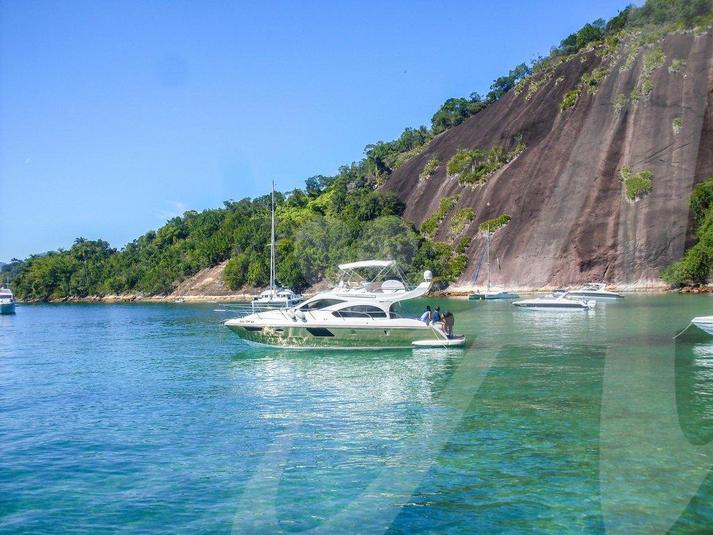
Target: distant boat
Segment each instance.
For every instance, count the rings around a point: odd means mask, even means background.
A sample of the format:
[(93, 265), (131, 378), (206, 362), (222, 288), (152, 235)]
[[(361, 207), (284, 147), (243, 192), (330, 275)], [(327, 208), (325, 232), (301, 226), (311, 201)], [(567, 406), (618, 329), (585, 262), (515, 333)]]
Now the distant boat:
[(181, 298), (176, 298), (178, 299), (175, 299), (174, 303), (179, 304), (181, 304), (185, 302), (185, 299)]
[(271, 211), (271, 247), (270, 270), (270, 287), (259, 295), (253, 298), (252, 303), (254, 309), (265, 308), (284, 308), (291, 307), (302, 302), (302, 296), (294, 292), (288, 288), (278, 288), (276, 284), (275, 219), (274, 180), (272, 186)]
[(602, 283), (589, 283), (582, 286), (582, 287), (568, 292), (570, 296), (575, 297), (602, 299), (622, 299), (624, 296), (618, 293), (606, 290), (606, 284)]
[(6, 287), (2, 287), (0, 290), (0, 314), (5, 315), (15, 314), (16, 308), (16, 301), (13, 293), (10, 289)]
[(302, 302), (302, 296), (293, 292), (291, 289), (286, 288), (272, 289), (263, 291), (260, 295), (253, 298), (252, 303), (253, 305), (262, 306), (273, 306), (290, 307)]
[(492, 287), (491, 284), (490, 248), (491, 237), (491, 233), (488, 229), (486, 236), (486, 249), (487, 259), (486, 263), (487, 269), (487, 283), (485, 292), (474, 292), (469, 295), (469, 300), (496, 300), (500, 299), (504, 300), (509, 299), (515, 299), (519, 298), (519, 294), (500, 288)]
[(523, 308), (538, 310), (568, 311), (573, 310), (589, 310), (595, 307), (597, 301), (591, 300), (576, 299), (569, 298), (569, 294), (566, 292), (557, 295), (552, 294), (542, 297), (522, 300), (513, 302), (513, 305)]

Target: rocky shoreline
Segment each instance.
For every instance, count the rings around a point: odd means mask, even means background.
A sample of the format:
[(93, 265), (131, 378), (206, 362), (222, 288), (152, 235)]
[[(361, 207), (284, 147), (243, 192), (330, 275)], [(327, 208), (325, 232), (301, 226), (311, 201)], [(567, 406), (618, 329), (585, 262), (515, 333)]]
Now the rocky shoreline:
[[(260, 291), (256, 290), (250, 293), (237, 293), (217, 295), (182, 295), (174, 293), (167, 295), (154, 295), (130, 294), (78, 297), (55, 299), (50, 299), (46, 301), (18, 301), (26, 304), (43, 302), (52, 303), (101, 303), (106, 304), (135, 303), (174, 303), (178, 302), (191, 304), (212, 303), (240, 303), (249, 302)], [(702, 294), (713, 293), (713, 285), (673, 289), (660, 283), (648, 285), (613, 285), (609, 288), (622, 292), (632, 294), (680, 293), (689, 294)], [(474, 287), (450, 287), (446, 289), (433, 291), (428, 294), (429, 297), (466, 297), (471, 293), (484, 290), (484, 288)], [(524, 294), (534, 294), (551, 292), (556, 287), (532, 288), (511, 288), (511, 290)], [(309, 291), (302, 294), (308, 299), (319, 291)]]

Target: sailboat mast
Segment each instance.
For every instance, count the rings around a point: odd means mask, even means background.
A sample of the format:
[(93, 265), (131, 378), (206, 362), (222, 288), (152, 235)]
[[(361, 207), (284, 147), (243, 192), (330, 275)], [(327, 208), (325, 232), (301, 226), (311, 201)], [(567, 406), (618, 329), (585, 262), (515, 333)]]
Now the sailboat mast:
[(490, 291), (491, 285), (491, 276), (490, 253), (490, 240), (491, 234), (489, 228), (488, 228), (486, 240), (487, 248), (487, 291)]
[(274, 186), (274, 180), (272, 183), (271, 212), (271, 243), (270, 278), (270, 286), (271, 294), (274, 295), (275, 289), (275, 274), (276, 270), (275, 267), (276, 263), (275, 254), (275, 209)]

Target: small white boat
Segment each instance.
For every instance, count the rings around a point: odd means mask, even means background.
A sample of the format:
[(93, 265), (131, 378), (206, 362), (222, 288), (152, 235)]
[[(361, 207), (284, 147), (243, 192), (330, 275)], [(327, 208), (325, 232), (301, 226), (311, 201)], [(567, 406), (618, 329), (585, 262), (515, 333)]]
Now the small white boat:
[(571, 290), (568, 292), (569, 296), (574, 297), (602, 299), (622, 299), (624, 296), (618, 293), (606, 290), (606, 284), (602, 283), (589, 283), (577, 289)]
[(713, 316), (703, 316), (701, 317), (696, 317), (691, 320), (691, 323), (695, 325), (695, 326), (709, 334), (713, 335)]
[(551, 294), (543, 297), (521, 300), (513, 302), (514, 305), (522, 308), (540, 310), (566, 311), (573, 310), (589, 310), (594, 308), (596, 304), (595, 300), (572, 299), (567, 292), (560, 294)]
[(2, 287), (0, 290), (0, 314), (5, 315), (15, 314), (16, 302), (13, 292), (7, 287)]

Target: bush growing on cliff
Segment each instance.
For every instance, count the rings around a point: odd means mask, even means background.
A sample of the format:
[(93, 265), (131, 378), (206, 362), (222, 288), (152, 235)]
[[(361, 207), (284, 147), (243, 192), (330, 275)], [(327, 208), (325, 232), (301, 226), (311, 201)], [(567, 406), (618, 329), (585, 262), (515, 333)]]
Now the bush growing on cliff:
[(435, 157), (428, 160), (424, 166), (424, 167), (419, 175), (419, 179), (421, 182), (425, 182), (430, 179), (430, 178), (435, 172), (440, 165), (440, 161)]
[(506, 153), (501, 145), (495, 145), (488, 150), (478, 149), (460, 149), (449, 161), (447, 165), (447, 171), (449, 175), (457, 176), (460, 185), (479, 185), (485, 183), (488, 176), (498, 170), (524, 152), (526, 145), (520, 141), (510, 152)]
[(454, 205), (458, 202), (459, 198), (458, 196), (453, 196), (449, 197), (447, 196), (440, 199), (438, 210), (423, 222), (421, 226), (421, 231), (428, 236), (433, 236), (437, 231), (440, 224)]
[(460, 234), (464, 229), (475, 217), (475, 212), (473, 208), (469, 207), (463, 207), (456, 212), (452, 218), (451, 223), (451, 227), (450, 232), (452, 236), (456, 236)]
[(652, 179), (653, 175), (650, 171), (644, 170), (634, 174), (629, 166), (624, 166), (620, 172), (620, 178), (624, 185), (626, 198), (631, 201), (634, 201), (649, 193), (652, 189), (653, 185)]
[(705, 284), (709, 282), (711, 273), (713, 269), (713, 177), (712, 177), (694, 187), (689, 203), (691, 214), (695, 222), (697, 243), (686, 251), (682, 259), (668, 267), (662, 274), (663, 280), (674, 286), (681, 286), (691, 284)]
[(511, 220), (510, 216), (506, 214), (501, 214), (500, 216), (482, 222), (479, 226), (480, 232), (487, 232), (492, 233), (504, 226)]
[(578, 88), (566, 92), (560, 104), (560, 109), (563, 111), (572, 107), (576, 104), (577, 100), (579, 97), (581, 90)]

